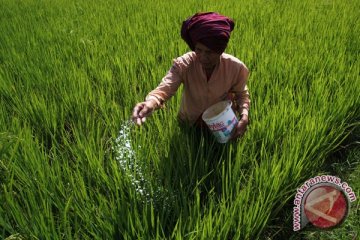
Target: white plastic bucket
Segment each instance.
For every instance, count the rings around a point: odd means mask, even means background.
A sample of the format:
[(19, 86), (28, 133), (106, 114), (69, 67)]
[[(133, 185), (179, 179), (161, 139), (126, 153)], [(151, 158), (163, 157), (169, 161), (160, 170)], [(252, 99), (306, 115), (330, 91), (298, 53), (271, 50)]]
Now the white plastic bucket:
[(222, 101), (215, 104), (210, 107), (203, 113), (202, 118), (205, 122), (216, 138), (219, 143), (226, 143), (230, 139), (232, 132), (233, 128), (238, 124), (238, 120), (234, 112), (231, 107), (232, 103), (231, 101)]

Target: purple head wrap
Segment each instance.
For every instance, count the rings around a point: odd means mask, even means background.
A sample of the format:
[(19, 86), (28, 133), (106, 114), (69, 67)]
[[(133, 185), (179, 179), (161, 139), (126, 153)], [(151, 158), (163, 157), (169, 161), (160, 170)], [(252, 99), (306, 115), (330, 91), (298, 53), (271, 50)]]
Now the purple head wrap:
[(203, 44), (210, 49), (218, 53), (223, 53), (227, 46), (230, 36), (231, 31), (233, 30), (235, 25), (232, 19), (214, 12), (207, 12), (203, 13), (197, 13), (189, 18), (183, 22), (181, 30), (181, 36), (191, 49), (193, 50), (195, 49), (195, 45), (198, 41)]

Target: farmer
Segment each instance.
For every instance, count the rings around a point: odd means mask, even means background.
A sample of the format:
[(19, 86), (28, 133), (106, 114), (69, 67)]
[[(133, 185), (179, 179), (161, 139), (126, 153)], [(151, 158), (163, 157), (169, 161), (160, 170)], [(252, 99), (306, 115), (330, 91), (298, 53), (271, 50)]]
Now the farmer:
[(233, 109), (238, 112), (240, 119), (232, 134), (232, 139), (235, 139), (243, 135), (246, 130), (249, 121), (248, 116), (250, 102), (248, 89), (246, 85), (249, 73), (248, 69), (242, 61), (231, 55), (224, 53), (230, 37), (230, 34), (234, 27), (234, 22), (229, 18), (214, 12), (207, 12), (203, 13), (197, 13), (183, 22), (181, 30), (181, 37), (185, 41), (192, 51), (187, 53), (180, 57), (174, 59), (172, 66), (157, 88), (150, 92), (146, 97), (144, 102), (140, 102), (134, 107), (132, 119), (139, 127), (153, 111), (163, 107), (165, 102), (175, 94), (181, 83), (184, 84), (181, 106), (178, 116), (181, 121), (193, 126), (203, 127), (205, 124), (202, 119), (202, 113), (210, 106), (220, 101), (228, 99), (233, 102)]

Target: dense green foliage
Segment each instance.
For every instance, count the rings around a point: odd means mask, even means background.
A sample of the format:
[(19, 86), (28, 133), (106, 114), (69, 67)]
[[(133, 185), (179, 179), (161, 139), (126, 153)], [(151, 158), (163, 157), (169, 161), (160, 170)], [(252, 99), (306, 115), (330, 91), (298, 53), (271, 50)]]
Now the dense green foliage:
[[(192, 239), (264, 239), (266, 234), (273, 235), (278, 233), (272, 227), (272, 223), (292, 200), (297, 188), (308, 178), (321, 173), (327, 158), (359, 123), (360, 109), (360, 13), (358, 0), (281, 1), (239, 0), (219, 1), (172, 1), (106, 0), (102, 1), (38, 0), (0, 0), (0, 239), (15, 234), (31, 239), (153, 239), (157, 238)], [(176, 120), (182, 90), (167, 103), (167, 107), (154, 114), (141, 129), (127, 125), (133, 106), (158, 84), (171, 65), (171, 60), (189, 50), (180, 37), (180, 26), (183, 20), (197, 11), (217, 11), (234, 19), (236, 26), (226, 52), (240, 58), (252, 72), (248, 83), (251, 95), (250, 125), (247, 134), (238, 142), (219, 147), (209, 146), (206, 139), (197, 137), (195, 132), (181, 129)], [(280, 230), (292, 230), (291, 218)], [(215, 148), (220, 151), (214, 163)], [(205, 201), (202, 192), (205, 188), (208, 193)]]

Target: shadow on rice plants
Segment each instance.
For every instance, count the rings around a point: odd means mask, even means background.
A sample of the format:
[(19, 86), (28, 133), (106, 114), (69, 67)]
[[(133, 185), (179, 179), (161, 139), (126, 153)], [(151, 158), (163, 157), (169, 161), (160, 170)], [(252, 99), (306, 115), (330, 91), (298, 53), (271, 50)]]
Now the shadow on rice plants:
[[(191, 212), (186, 212), (190, 209), (189, 205), (196, 205), (196, 199), (200, 197), (200, 204), (199, 209), (202, 209), (208, 202), (210, 198), (220, 199), (221, 193), (221, 166), (223, 153), (228, 149), (227, 145), (217, 143), (211, 133), (206, 129), (202, 129), (193, 127), (189, 127), (179, 122), (181, 131), (173, 133), (170, 141), (169, 154), (160, 159), (159, 176), (161, 183), (169, 196), (158, 199), (155, 204), (168, 207), (162, 207), (162, 213), (165, 214), (163, 223), (166, 233), (171, 233), (181, 213), (184, 216), (191, 216)], [(172, 200), (165, 203), (160, 201), (167, 201)], [(158, 210), (161, 206), (156, 206)]]

